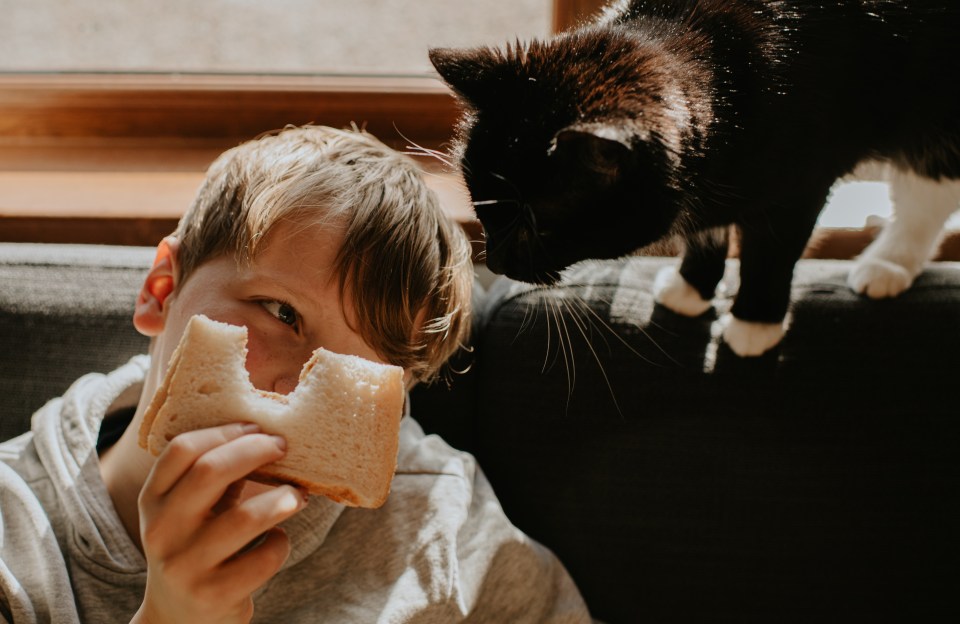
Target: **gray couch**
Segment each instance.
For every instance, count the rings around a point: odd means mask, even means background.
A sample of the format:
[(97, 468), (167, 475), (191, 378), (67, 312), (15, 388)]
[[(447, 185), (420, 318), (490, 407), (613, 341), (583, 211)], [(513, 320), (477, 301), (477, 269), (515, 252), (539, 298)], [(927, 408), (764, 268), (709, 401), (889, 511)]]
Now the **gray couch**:
[[(513, 521), (562, 557), (597, 618), (609, 622), (796, 622), (958, 621), (960, 586), (960, 408), (954, 388), (960, 381), (960, 264), (933, 265), (910, 292), (895, 300), (874, 302), (854, 295), (843, 284), (849, 263), (805, 260), (797, 267), (791, 330), (776, 352), (751, 361), (737, 358), (717, 339), (713, 312), (696, 319), (680, 318), (654, 305), (649, 293), (655, 271), (675, 259), (636, 258), (581, 265), (560, 286), (538, 289), (500, 279), (479, 297), (473, 353), (460, 355), (452, 381), (414, 390), (413, 414), (428, 430), (477, 455)], [(0, 436), (5, 438), (27, 429), (30, 413), (84, 372), (109, 370), (146, 346), (130, 325), (133, 297), (153, 254), (150, 249), (0, 244)], [(733, 293), (736, 272), (733, 264), (724, 285)], [(729, 307), (728, 297), (719, 297), (718, 310)]]

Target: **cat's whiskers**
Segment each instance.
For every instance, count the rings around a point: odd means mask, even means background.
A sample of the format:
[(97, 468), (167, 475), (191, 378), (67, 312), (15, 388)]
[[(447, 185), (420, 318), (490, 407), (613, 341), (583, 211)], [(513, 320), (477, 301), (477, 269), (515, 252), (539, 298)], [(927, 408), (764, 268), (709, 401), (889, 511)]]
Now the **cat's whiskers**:
[(564, 313), (560, 308), (562, 301), (561, 299), (550, 298), (546, 300), (554, 316), (556, 325), (558, 332), (558, 354), (562, 354), (567, 378), (567, 407), (569, 410), (569, 405), (576, 383), (576, 364), (574, 356), (573, 346), (569, 328), (566, 322)]
[[(484, 200), (472, 202), (473, 206), (477, 207), (501, 205), (516, 205), (520, 206), (515, 215), (509, 222), (494, 230), (490, 230), (490, 234), (502, 237), (500, 245), (511, 243), (508, 234), (517, 230), (522, 221), (534, 239), (539, 238), (536, 229), (536, 219), (529, 205), (522, 205), (518, 200), (510, 199), (496, 199), (494, 200)], [(484, 225), (485, 229), (489, 226)]]
[(473, 201), (471, 202), (474, 207), (481, 206), (489, 206), (501, 204), (519, 204), (520, 202), (514, 199), (494, 199), (490, 200)]
[[(500, 238), (499, 245), (490, 251), (495, 252), (504, 246), (512, 243), (525, 248), (525, 256), (530, 260), (531, 264), (536, 256), (535, 252), (539, 251), (543, 257), (550, 261), (549, 251), (543, 243), (540, 231), (537, 226), (537, 217), (532, 205), (524, 200), (519, 188), (507, 178), (501, 174), (494, 172), (490, 172), (491, 176), (505, 183), (514, 191), (517, 199), (501, 199), (472, 201), (473, 207), (495, 206), (500, 204), (517, 206), (516, 215), (507, 223), (495, 230), (491, 230), (490, 234)], [(535, 267), (531, 265), (529, 273), (532, 275), (536, 274)], [(512, 240), (510, 235), (516, 233)]]
[[(612, 384), (601, 359), (591, 339), (594, 331), (588, 331), (594, 327), (588, 316), (581, 316), (579, 311), (575, 306), (575, 301), (578, 300), (583, 303), (577, 296), (573, 302), (564, 298), (557, 298), (558, 305), (563, 305), (583, 339), (597, 364), (609, 392), (615, 408), (622, 418), (623, 414), (618, 401)], [(570, 348), (572, 360), (573, 347), (571, 340)], [(572, 395), (572, 386), (569, 391)]]
[[(554, 300), (557, 308), (560, 314), (565, 317), (570, 317), (572, 325), (576, 328), (583, 339), (587, 347), (593, 355), (605, 380), (607, 379), (606, 372), (589, 336), (587, 331), (590, 327), (580, 316), (576, 309), (572, 308), (570, 302), (564, 297), (559, 297)], [(572, 338), (568, 331), (567, 338), (569, 346), (570, 359), (574, 361), (574, 347)], [(568, 383), (568, 403), (572, 394), (576, 381), (575, 377)], [(612, 387), (608, 384), (615, 406), (619, 409)]]
[(394, 128), (401, 138), (409, 143), (403, 153), (412, 156), (424, 156), (436, 159), (445, 165), (449, 169), (454, 170), (457, 168), (454, 157), (444, 152), (425, 147), (417, 143), (402, 133), (394, 123)]
[[(508, 247), (512, 242), (509, 233), (516, 230), (522, 217), (521, 211), (518, 211), (516, 215), (507, 223), (496, 229), (492, 229), (486, 224), (484, 224), (484, 229), (487, 233), (485, 240), (484, 256), (490, 255), (505, 247)], [(474, 205), (495, 205), (499, 203), (519, 203), (514, 200), (485, 200), (487, 201), (474, 202)], [(496, 237), (498, 241), (494, 248), (490, 246), (489, 241), (490, 237)]]
[[(574, 344), (574, 335), (579, 334), (596, 363), (616, 409), (623, 416), (614, 386), (607, 371), (596, 340), (601, 340), (607, 352), (612, 351), (608, 336), (612, 337), (631, 353), (651, 366), (663, 366), (662, 362), (654, 361), (639, 351), (586, 301), (574, 292), (568, 291), (562, 296), (546, 295), (535, 299), (530, 305), (525, 306), (523, 318), (516, 333), (514, 340), (537, 325), (541, 309), (544, 313), (546, 345), (541, 370), (545, 374), (562, 359), (566, 379), (568, 408), (577, 384), (577, 349)], [(670, 362), (679, 366), (679, 362), (664, 349), (644, 327), (636, 326), (638, 331)], [(548, 285), (533, 286), (527, 293), (532, 297), (536, 297), (538, 292), (547, 291), (556, 287)], [(610, 307), (612, 303), (609, 298), (594, 295), (594, 299)]]
[(549, 365), (553, 333), (551, 327), (552, 316), (551, 315), (552, 311), (548, 306), (545, 311), (546, 332), (546, 346), (543, 363), (541, 367), (541, 374), (545, 373), (549, 369)]
[[(592, 326), (589, 319), (578, 312), (574, 304), (587, 305), (578, 298), (573, 303), (561, 297), (557, 298), (548, 296), (537, 299), (539, 305), (528, 306), (525, 311), (524, 318), (517, 335), (527, 331), (531, 308), (537, 314), (541, 308), (545, 311), (546, 329), (546, 346), (541, 373), (547, 373), (558, 360), (562, 358), (567, 380), (567, 404), (568, 408), (576, 386), (577, 375), (575, 353), (571, 331), (566, 319), (570, 318), (572, 323), (584, 339), (598, 364), (610, 391), (613, 402), (619, 411), (619, 405), (600, 358), (594, 349), (590, 337), (594, 332), (589, 331)], [(532, 289), (531, 294), (547, 290), (551, 286), (539, 286)], [(556, 348), (554, 348), (554, 331), (556, 335)]]
[[(638, 351), (618, 332), (586, 302), (582, 298), (578, 297), (572, 301), (590, 318), (604, 330), (614, 337), (628, 350), (646, 363), (656, 366), (660, 364), (643, 355)], [(664, 349), (643, 326), (634, 325), (653, 346), (668, 359), (673, 363), (679, 365), (679, 362)], [(606, 304), (609, 309), (611, 302), (597, 296), (597, 300)]]
[[(575, 384), (575, 353), (568, 325), (562, 318), (569, 317), (583, 338), (599, 369), (617, 410), (622, 415), (613, 385), (594, 342), (594, 337), (599, 336), (609, 351), (610, 344), (605, 336), (609, 334), (630, 352), (648, 364), (662, 367), (662, 363), (652, 360), (638, 351), (605, 319), (598, 314), (581, 296), (571, 293), (571, 296), (550, 299), (554, 314), (559, 314), (561, 318), (554, 323), (558, 326), (558, 335), (561, 340), (566, 336), (565, 359), (568, 357), (571, 362), (568, 368), (568, 392), (572, 394)], [(679, 362), (662, 347), (644, 327), (636, 327), (650, 343), (671, 362), (679, 366)], [(597, 300), (611, 306), (611, 301), (597, 296)]]
[[(439, 161), (445, 165), (448, 169), (455, 169), (456, 165), (449, 157), (442, 153), (431, 150), (425, 148), (421, 149), (409, 149), (412, 147), (408, 145), (406, 150), (402, 152), (404, 155), (413, 156), (421, 156), (431, 158)], [(428, 175), (432, 172), (423, 172)]]
[[(527, 306), (524, 310), (524, 315), (522, 320), (518, 329), (518, 336), (523, 333), (536, 324), (536, 322), (539, 318), (539, 313), (540, 309), (539, 306)], [(548, 327), (549, 325), (549, 318), (548, 320)], [(548, 345), (549, 343), (549, 337), (548, 339)]]
[(500, 180), (509, 186), (514, 192), (517, 198), (518, 203), (523, 200), (522, 194), (517, 186), (511, 181), (507, 178), (501, 174), (494, 172), (490, 172), (490, 175), (495, 178)]

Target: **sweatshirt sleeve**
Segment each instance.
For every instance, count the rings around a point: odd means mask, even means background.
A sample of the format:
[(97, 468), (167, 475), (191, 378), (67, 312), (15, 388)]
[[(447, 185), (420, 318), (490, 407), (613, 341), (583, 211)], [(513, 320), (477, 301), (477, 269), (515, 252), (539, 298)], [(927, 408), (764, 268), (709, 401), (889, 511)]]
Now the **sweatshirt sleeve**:
[(53, 528), (33, 491), (11, 467), (0, 460), (0, 617), (15, 624), (27, 624), (35, 622), (76, 622), (78, 619), (72, 598), (73, 594), (66, 568)]

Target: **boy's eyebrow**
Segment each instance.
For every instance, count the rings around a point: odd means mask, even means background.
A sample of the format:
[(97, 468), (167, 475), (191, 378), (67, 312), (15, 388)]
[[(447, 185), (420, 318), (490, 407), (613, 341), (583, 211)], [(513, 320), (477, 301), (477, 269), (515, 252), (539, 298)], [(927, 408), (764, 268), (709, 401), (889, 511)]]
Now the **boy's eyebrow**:
[(268, 285), (270, 288), (282, 291), (282, 297), (286, 299), (295, 300), (300, 300), (307, 296), (306, 293), (300, 293), (297, 289), (290, 285), (288, 285), (281, 274), (276, 275), (262, 272), (255, 272), (243, 278), (242, 283), (247, 286), (259, 286)]
[(312, 307), (319, 308), (323, 306), (320, 296), (316, 294), (313, 288), (297, 288), (298, 280), (290, 280), (288, 272), (270, 271), (260, 268), (260, 270), (254, 270), (242, 278), (242, 283), (248, 287), (253, 286), (260, 286), (265, 284), (282, 292), (280, 296), (291, 304), (295, 303), (300, 307)]

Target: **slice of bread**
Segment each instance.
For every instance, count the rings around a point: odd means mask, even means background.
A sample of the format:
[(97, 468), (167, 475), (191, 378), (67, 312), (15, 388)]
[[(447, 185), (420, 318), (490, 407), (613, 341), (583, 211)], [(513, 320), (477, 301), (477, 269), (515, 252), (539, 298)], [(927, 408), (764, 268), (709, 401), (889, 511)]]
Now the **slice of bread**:
[(312, 492), (351, 506), (378, 507), (386, 500), (396, 467), (400, 423), (405, 395), (402, 368), (318, 349), (303, 368), (296, 390), (287, 395), (255, 390), (245, 369), (247, 327), (229, 325), (198, 315), (190, 319), (160, 387), (154, 395), (139, 432), (139, 444), (157, 456), (175, 436), (186, 431), (235, 422), (257, 423), (264, 432), (283, 436), (287, 442), (287, 454), (281, 459), (250, 476), (258, 481), (297, 483)]

